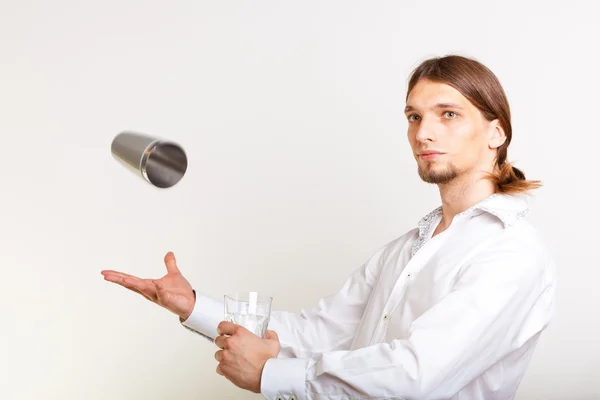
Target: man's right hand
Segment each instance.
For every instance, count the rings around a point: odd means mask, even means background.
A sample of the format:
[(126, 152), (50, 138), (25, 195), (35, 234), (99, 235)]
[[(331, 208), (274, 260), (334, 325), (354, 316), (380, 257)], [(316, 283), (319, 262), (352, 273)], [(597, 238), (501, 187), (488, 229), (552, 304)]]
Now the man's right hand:
[(183, 320), (186, 320), (192, 312), (195, 304), (195, 295), (191, 286), (178, 269), (175, 257), (172, 252), (168, 252), (164, 259), (167, 271), (166, 275), (159, 279), (143, 279), (117, 271), (109, 270), (100, 271), (106, 280), (118, 284), (128, 289), (140, 294), (149, 300), (163, 307), (177, 315)]

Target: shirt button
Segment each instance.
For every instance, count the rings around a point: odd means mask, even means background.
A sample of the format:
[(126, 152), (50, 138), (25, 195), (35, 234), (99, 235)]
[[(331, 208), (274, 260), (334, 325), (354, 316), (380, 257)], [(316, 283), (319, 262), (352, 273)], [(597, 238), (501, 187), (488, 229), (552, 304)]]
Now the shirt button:
[(387, 321), (389, 319), (389, 315), (387, 314), (385, 314), (383, 318), (384, 321)]
[(285, 399), (281, 396), (278, 396), (277, 395), (276, 400), (283, 400)]
[(296, 400), (296, 397), (293, 395), (289, 397), (289, 400)]

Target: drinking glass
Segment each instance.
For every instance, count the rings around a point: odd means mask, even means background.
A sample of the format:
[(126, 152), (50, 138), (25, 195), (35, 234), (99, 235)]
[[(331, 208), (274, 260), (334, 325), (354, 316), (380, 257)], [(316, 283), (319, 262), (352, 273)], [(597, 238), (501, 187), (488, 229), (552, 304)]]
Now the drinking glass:
[(236, 292), (224, 295), (225, 320), (242, 326), (258, 336), (264, 338), (270, 318), (272, 298), (255, 292)]

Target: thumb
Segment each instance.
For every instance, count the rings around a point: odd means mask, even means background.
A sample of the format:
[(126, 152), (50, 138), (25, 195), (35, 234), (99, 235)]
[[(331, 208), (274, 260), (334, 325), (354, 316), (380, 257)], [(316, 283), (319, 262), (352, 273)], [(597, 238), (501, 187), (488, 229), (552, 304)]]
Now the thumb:
[(265, 333), (266, 340), (267, 339), (271, 340), (275, 340), (279, 341), (279, 338), (276, 332), (271, 330), (267, 330)]
[(180, 273), (179, 269), (178, 269), (175, 256), (173, 252), (169, 252), (165, 255), (164, 259), (165, 265), (168, 273)]

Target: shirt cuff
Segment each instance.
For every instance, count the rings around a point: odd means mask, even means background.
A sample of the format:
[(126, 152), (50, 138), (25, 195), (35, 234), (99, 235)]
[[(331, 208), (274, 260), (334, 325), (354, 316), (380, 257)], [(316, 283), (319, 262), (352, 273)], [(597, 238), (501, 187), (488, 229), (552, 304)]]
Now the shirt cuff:
[(308, 363), (308, 359), (289, 358), (270, 358), (266, 363), (263, 368), (261, 379), (261, 394), (268, 400), (308, 400), (306, 388), (306, 371)]
[(195, 292), (196, 298), (195, 304), (192, 312), (186, 320), (180, 320), (181, 324), (188, 329), (203, 336), (212, 342), (218, 336), (217, 329), (218, 324), (224, 320), (224, 306), (223, 302), (204, 295), (198, 292)]

